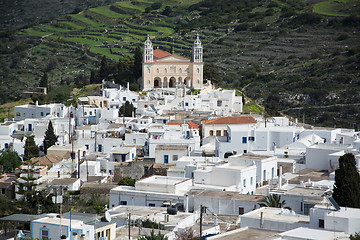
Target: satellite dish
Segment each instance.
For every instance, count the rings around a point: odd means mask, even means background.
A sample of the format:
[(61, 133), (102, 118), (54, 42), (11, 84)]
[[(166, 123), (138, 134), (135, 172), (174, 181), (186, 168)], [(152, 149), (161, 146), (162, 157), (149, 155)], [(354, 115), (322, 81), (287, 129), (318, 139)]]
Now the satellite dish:
[(111, 222), (111, 216), (108, 210), (107, 212), (106, 210), (105, 215), (105, 219), (107, 222)]

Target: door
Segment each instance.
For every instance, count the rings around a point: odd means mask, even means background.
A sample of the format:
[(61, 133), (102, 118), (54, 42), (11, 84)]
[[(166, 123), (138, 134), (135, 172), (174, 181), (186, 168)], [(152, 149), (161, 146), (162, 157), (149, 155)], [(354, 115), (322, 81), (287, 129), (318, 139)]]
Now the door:
[(164, 163), (168, 163), (168, 160), (169, 156), (168, 155), (164, 155)]

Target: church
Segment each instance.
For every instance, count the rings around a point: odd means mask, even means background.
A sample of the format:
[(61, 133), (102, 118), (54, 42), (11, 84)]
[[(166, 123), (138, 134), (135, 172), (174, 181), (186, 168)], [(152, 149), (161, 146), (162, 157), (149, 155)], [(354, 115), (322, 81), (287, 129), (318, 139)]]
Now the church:
[(196, 40), (194, 42), (192, 52), (192, 59), (158, 49), (153, 50), (153, 46), (148, 35), (144, 43), (143, 52), (142, 78), (141, 87), (144, 90), (149, 90), (157, 88), (175, 88), (178, 86), (185, 86), (186, 88), (201, 89), (203, 85), (203, 50), (201, 42), (197, 34)]

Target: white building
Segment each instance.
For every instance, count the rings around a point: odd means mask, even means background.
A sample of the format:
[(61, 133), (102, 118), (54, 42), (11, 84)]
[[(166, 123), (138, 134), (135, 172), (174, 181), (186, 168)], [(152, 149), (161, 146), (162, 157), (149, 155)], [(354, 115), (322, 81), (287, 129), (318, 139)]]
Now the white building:
[[(77, 239), (84, 234), (84, 240), (94, 240), (94, 225), (87, 225), (82, 222), (84, 221), (77, 220), (73, 220), (62, 218), (56, 218), (57, 214), (53, 214), (55, 215), (51, 217), (46, 217), (35, 220), (31, 222), (31, 237), (35, 239), (51, 239), (56, 240), (61, 239), (61, 236), (66, 236), (66, 239), (73, 240)], [(69, 229), (71, 224), (71, 230)]]
[(205, 207), (215, 214), (234, 215), (242, 215), (246, 213), (250, 212), (259, 207), (258, 203), (266, 201), (266, 197), (259, 195), (253, 195), (241, 194), (237, 192), (227, 191), (201, 190), (199, 189), (191, 189), (187, 194), (189, 197), (189, 211), (199, 211), (201, 205)]
[(64, 104), (58, 103), (42, 105), (38, 105), (37, 103), (34, 105), (27, 104), (25, 105), (15, 106), (15, 115), (14, 119), (17, 121), (24, 120), (28, 118), (44, 118), (47, 116), (57, 117), (61, 118), (68, 117), (69, 112), (70, 108), (65, 106)]
[(135, 187), (120, 186), (110, 190), (110, 204), (111, 208), (121, 205), (144, 206), (150, 206), (159, 207), (163, 205), (165, 201), (182, 204), (184, 203), (184, 195), (188, 190), (192, 183), (191, 179), (162, 176), (153, 175), (153, 176), (139, 180), (135, 183)]
[(310, 227), (316, 229), (322, 229), (330, 231), (344, 232), (347, 234), (354, 234), (360, 231), (360, 209), (354, 208), (345, 207), (341, 207), (337, 210), (328, 202), (324, 202), (321, 204), (319, 204), (310, 209)]
[(180, 126), (174, 125), (166, 125), (160, 128), (148, 128), (149, 136), (148, 143), (146, 151), (149, 158), (156, 158), (156, 147), (159, 145), (167, 146), (172, 145), (187, 146), (189, 154), (193, 151), (200, 150), (200, 138), (198, 129), (189, 128), (189, 124), (184, 124)]
[(333, 144), (325, 143), (323, 144), (317, 144), (310, 146), (306, 148), (306, 168), (311, 169), (325, 170), (330, 171), (334, 171), (338, 165), (338, 159), (334, 159), (333, 157), (330, 157), (330, 155), (340, 151), (348, 150), (352, 150), (350, 145), (338, 144)]
[(217, 137), (216, 146), (217, 151), (217, 155), (221, 158), (225, 158), (230, 155), (234, 153), (235, 150), (238, 153), (246, 153), (251, 152), (255, 154), (258, 150), (259, 152), (270, 151), (274, 151), (276, 148), (284, 146), (296, 141), (297, 137), (303, 129), (295, 127), (274, 127), (276, 126), (269, 127), (250, 125), (245, 125), (245, 124), (241, 126), (239, 125), (228, 125), (226, 133), (228, 135), (225, 137)]
[(310, 222), (309, 216), (302, 215), (298, 215), (291, 211), (287, 209), (275, 208), (265, 207), (260, 208), (245, 214), (241, 216), (241, 220), (240, 225), (242, 227), (247, 227), (251, 228), (267, 230), (281, 232), (290, 230), (301, 227), (309, 227), (309, 220)]
[(274, 179), (277, 178), (277, 157), (265, 156), (261, 156), (245, 154), (246, 155), (235, 155), (228, 157), (229, 162), (230, 160), (239, 164), (251, 164), (255, 163), (256, 167), (256, 184), (259, 186), (273, 182)]
[(228, 163), (222, 165), (214, 166), (206, 166), (201, 169), (194, 170), (194, 181), (200, 188), (203, 184), (205, 189), (207, 185), (208, 186), (222, 187), (225, 189), (232, 191), (236, 191), (240, 193), (253, 195), (255, 193), (256, 185), (256, 167), (255, 163), (251, 163), (239, 162), (234, 159), (229, 159)]

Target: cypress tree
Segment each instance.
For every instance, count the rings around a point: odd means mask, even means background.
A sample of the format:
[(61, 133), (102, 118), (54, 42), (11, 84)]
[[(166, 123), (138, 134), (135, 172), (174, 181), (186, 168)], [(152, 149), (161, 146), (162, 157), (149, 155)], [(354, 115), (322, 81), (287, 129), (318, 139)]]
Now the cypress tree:
[(339, 158), (339, 168), (335, 172), (335, 184), (333, 193), (333, 197), (337, 203), (341, 206), (346, 207), (360, 208), (360, 174), (357, 172), (355, 156), (351, 153), (347, 153)]
[(135, 50), (134, 56), (134, 60), (133, 73), (135, 80), (142, 76), (142, 62), (143, 58), (142, 54), (141, 49), (138, 45)]
[(38, 157), (39, 155), (39, 149), (34, 140), (34, 136), (27, 136), (27, 138), (25, 142), (24, 148), (24, 152), (23, 159), (25, 161), (29, 160), (34, 157)]
[(41, 77), (39, 85), (40, 87), (44, 87), (47, 88), (48, 91), (49, 89), (48, 76), (46, 72), (44, 72), (42, 77)]
[(52, 146), (57, 142), (58, 137), (55, 135), (52, 123), (53, 122), (49, 121), (48, 127), (45, 133), (45, 135), (43, 143), (44, 149), (44, 153), (47, 154), (47, 149)]

